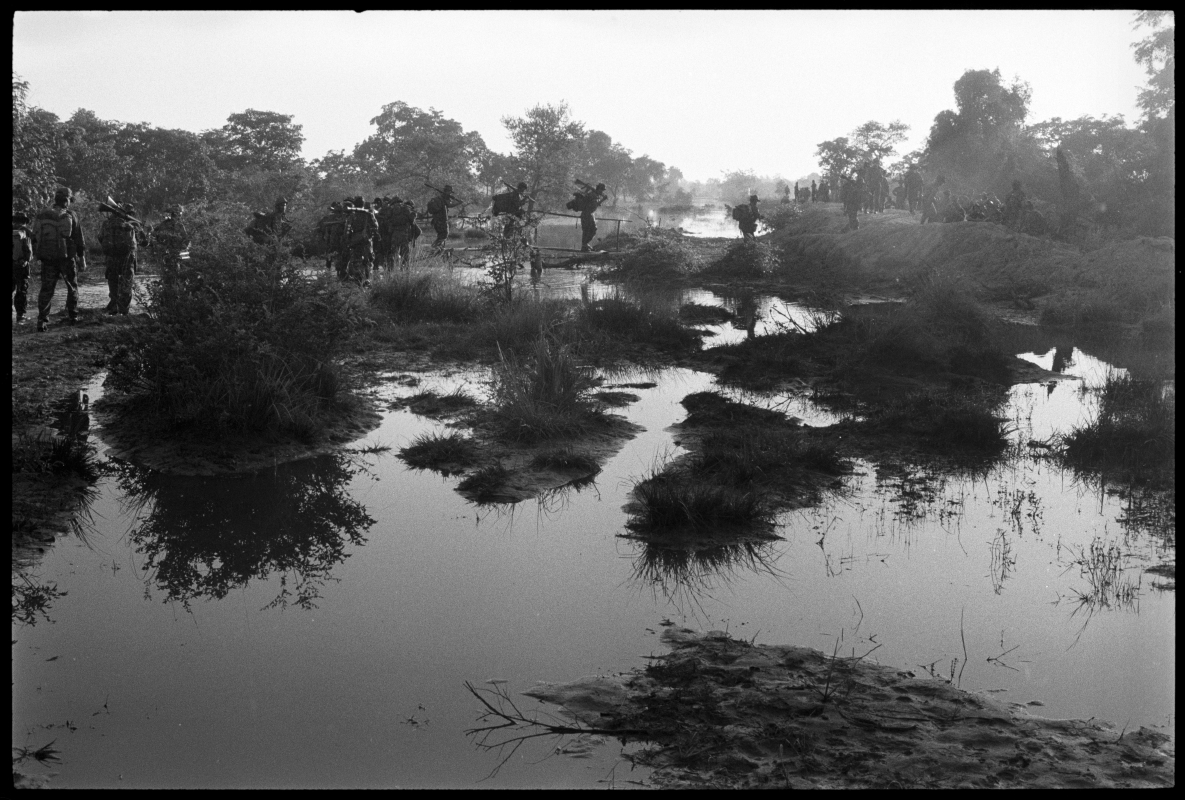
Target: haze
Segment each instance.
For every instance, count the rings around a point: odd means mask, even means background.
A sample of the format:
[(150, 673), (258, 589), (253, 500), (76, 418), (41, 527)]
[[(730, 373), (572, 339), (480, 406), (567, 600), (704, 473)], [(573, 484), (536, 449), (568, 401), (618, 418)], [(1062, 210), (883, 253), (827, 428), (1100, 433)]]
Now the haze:
[(629, 149), (679, 168), (692, 180), (718, 179), (725, 170), (751, 169), (761, 174), (804, 175), (816, 169), (817, 143), (846, 134), (866, 120), (902, 120), (913, 128), (899, 154), (921, 147), (936, 113), (954, 106), (952, 84), (968, 69), (999, 68), (1006, 80), (1018, 76), (1034, 89), (1029, 121), (1120, 113), (1134, 123), (1137, 91), (1147, 78), (1133, 59), (1131, 44), (1139, 38), (1129, 11), (556, 11), (200, 12), (17, 12), (14, 16), (12, 70), (30, 83), (29, 102), (67, 118), (80, 106), (106, 119), (197, 131), (221, 127), (229, 115), (250, 108), (290, 114), (303, 126), (306, 159), (353, 147), (374, 131), (369, 122), (384, 104), (400, 100), (421, 108), (434, 107), (484, 138), (493, 150), (512, 150), (500, 119), (541, 103), (569, 102), (574, 118), (609, 134)]

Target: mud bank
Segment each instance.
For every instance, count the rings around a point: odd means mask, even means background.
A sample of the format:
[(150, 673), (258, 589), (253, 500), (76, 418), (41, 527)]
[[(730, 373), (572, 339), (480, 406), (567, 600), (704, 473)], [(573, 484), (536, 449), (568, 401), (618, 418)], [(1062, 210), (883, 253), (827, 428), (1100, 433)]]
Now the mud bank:
[(617, 677), (586, 678), (567, 684), (541, 684), (525, 694), (563, 707), (570, 717), (596, 732), (652, 745), (626, 757), (654, 769), (650, 781), (659, 788), (1165, 788), (1175, 783), (1175, 749), (1167, 736), (1148, 729), (1120, 730), (1097, 720), (1054, 720), (1031, 715), (1028, 710), (1037, 704), (1006, 703), (983, 694), (964, 692), (950, 683), (871, 663), (867, 653), (849, 656), (793, 646), (755, 645), (718, 631), (701, 634), (671, 626), (661, 638), (672, 650), (645, 668)]

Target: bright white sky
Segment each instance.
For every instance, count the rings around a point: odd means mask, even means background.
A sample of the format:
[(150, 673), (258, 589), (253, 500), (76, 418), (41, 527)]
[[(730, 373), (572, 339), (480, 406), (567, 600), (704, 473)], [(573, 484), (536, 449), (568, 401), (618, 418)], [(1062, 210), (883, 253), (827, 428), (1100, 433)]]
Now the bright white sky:
[(634, 151), (680, 168), (689, 179), (704, 180), (738, 168), (795, 179), (814, 170), (817, 143), (847, 134), (863, 122), (902, 120), (913, 128), (900, 154), (920, 147), (937, 112), (954, 107), (953, 84), (966, 69), (999, 68), (1006, 81), (1018, 75), (1034, 89), (1029, 121), (1116, 113), (1137, 121), (1136, 95), (1147, 79), (1129, 45), (1149, 34), (1132, 28), (1132, 11), (613, 11), (141, 12), (48, 12), (14, 13), (13, 70), (31, 84), (30, 101), (65, 118), (82, 106), (101, 118), (195, 131), (221, 127), (229, 115), (250, 108), (290, 114), (304, 127), (306, 159), (353, 147), (375, 130), (368, 122), (394, 100), (441, 111), (503, 153), (512, 150), (499, 119), (541, 103), (569, 102), (574, 117)]

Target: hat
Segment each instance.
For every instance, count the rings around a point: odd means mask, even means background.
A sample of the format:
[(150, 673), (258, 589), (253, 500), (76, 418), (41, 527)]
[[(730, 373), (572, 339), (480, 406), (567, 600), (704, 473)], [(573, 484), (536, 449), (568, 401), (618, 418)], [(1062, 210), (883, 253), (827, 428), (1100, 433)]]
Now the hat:
[(516, 188), (519, 191), (527, 191), (528, 185), (526, 182), (520, 181)]
[(749, 201), (752, 202), (759, 202), (759, 200), (758, 195), (754, 194), (749, 195)]
[(449, 185), (446, 184), (443, 188), (443, 193), (446, 194), (450, 194), (453, 192), (453, 188)]
[(598, 183), (596, 186), (596, 190), (599, 191), (603, 191), (606, 187), (604, 183)]
[(71, 196), (70, 190), (66, 188), (58, 188), (55, 192), (54, 198), (55, 202), (61, 200), (70, 200)]

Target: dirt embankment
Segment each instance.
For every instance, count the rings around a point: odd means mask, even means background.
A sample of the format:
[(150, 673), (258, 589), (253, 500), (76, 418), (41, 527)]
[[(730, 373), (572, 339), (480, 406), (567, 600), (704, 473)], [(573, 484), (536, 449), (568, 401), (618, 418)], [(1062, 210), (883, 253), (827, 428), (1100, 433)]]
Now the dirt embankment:
[(655, 769), (650, 780), (659, 788), (1131, 788), (1168, 787), (1175, 784), (1175, 750), (1169, 736), (1144, 728), (1120, 731), (1098, 720), (1053, 720), (1030, 715), (1024, 706), (964, 691), (946, 682), (872, 663), (863, 657), (829, 656), (811, 648), (750, 644), (718, 631), (703, 634), (671, 627), (662, 638), (673, 650), (644, 669), (618, 677), (585, 678), (566, 684), (542, 684), (525, 694), (563, 706), (570, 716), (595, 731), (653, 745), (629, 757)]
[(1046, 237), (1032, 237), (986, 221), (920, 225), (920, 218), (900, 210), (891, 210), (879, 215), (860, 215), (860, 229), (847, 233), (847, 220), (836, 207), (807, 208), (799, 219), (767, 240), (779, 246), (793, 267), (847, 274), (868, 286), (891, 284), (936, 267), (970, 278), (999, 299), (1033, 300), (1057, 292), (1112, 290), (1125, 298), (1163, 301), (1172, 292), (1175, 263), (1175, 240), (1168, 238), (1139, 238), (1115, 242), (1088, 253)]

